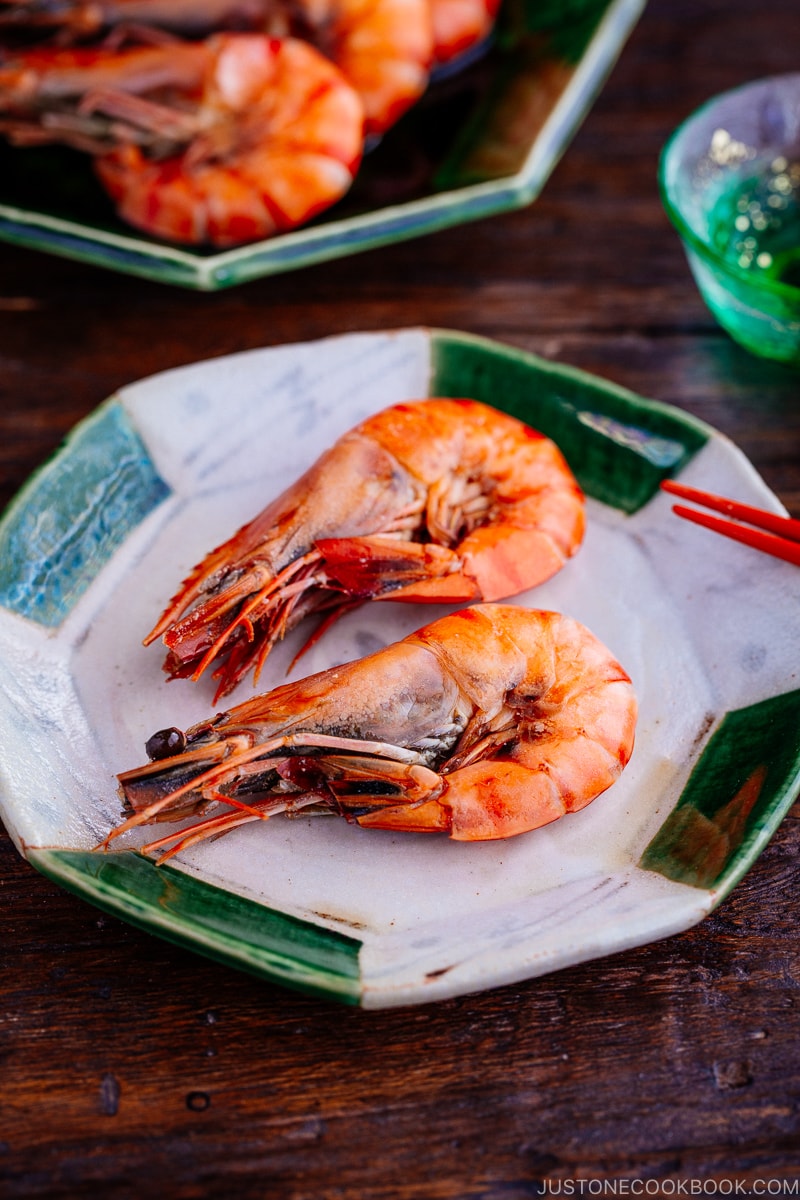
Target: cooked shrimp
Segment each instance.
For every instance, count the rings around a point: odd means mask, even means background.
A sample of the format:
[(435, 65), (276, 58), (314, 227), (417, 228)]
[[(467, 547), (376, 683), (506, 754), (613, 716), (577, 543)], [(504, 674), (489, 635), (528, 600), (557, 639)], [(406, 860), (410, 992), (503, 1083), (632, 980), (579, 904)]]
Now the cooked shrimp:
[(0, 130), (18, 145), (59, 140), (92, 154), (97, 175), (117, 205), (120, 216), (138, 228), (173, 241), (226, 246), (266, 237), (306, 222), (347, 192), (360, 162), (363, 144), (363, 111), (359, 98), (335, 66), (310, 46), (294, 39), (279, 40), (259, 35), (218, 35), (202, 43), (181, 43), (112, 51), (87, 48), (33, 51), (0, 68)]
[(241, 824), (283, 813), (331, 811), (367, 827), (414, 832), (442, 832), (459, 841), (492, 840), (522, 834), (582, 808), (613, 784), (631, 758), (638, 709), (630, 678), (608, 649), (586, 628), (563, 614), (501, 605), (478, 605), (442, 618), (366, 658), (281, 686), (187, 730), (160, 730), (146, 744), (152, 762), (118, 776), (129, 817), (110, 833), (103, 845), (135, 826), (161, 820), (175, 821), (218, 804), (226, 811), (145, 845), (145, 853), (175, 843), (163, 857)]
[(283, 38), (296, 37), (309, 42), (338, 66), (363, 100), (367, 133), (382, 134), (426, 89), (433, 51), (433, 33), (429, 0), (10, 0), (0, 0), (0, 23), (57, 31), (61, 42), (96, 37), (109, 30), (146, 27), (164, 30), (186, 37), (202, 37), (225, 30), (257, 32)]
[(434, 39), (434, 66), (443, 67), (465, 57), (469, 58), (471, 52), (486, 42), (494, 27), (501, 0), (430, 0)]
[(277, 7), (270, 24), (271, 32), (286, 32), (309, 39), (337, 65), (363, 99), (367, 134), (380, 135), (419, 99), (427, 87), (433, 52), (433, 33), (429, 0), (301, 0), (297, 6), (285, 1)]
[(577, 549), (584, 535), (584, 496), (556, 444), (523, 423), (481, 403), (465, 399), (430, 399), (396, 405), (371, 416), (345, 435), (298, 480), (223, 545), (212, 551), (192, 572), (145, 641), (146, 645), (162, 636), (169, 652), (164, 666), (171, 677), (199, 677), (214, 662), (221, 683), (217, 695), (227, 694), (252, 666), (258, 672), (273, 645), (309, 613), (338, 612), (366, 599), (453, 603), (501, 600), (537, 585), (557, 572)]

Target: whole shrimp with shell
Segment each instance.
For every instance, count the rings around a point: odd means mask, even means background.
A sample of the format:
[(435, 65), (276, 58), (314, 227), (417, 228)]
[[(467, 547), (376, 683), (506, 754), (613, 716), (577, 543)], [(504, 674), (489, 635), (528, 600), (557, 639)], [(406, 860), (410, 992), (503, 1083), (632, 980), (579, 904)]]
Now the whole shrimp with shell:
[(118, 836), (155, 821), (177, 821), (215, 808), (223, 810), (192, 826), (173, 831), (140, 847), (146, 853), (162, 851), (162, 859), (205, 839), (280, 813), (334, 812), (363, 827), (409, 832), (442, 833), (457, 841), (493, 840), (525, 833), (585, 807), (618, 779), (633, 750), (638, 707), (630, 678), (611, 652), (583, 625), (558, 613), (493, 604), (477, 605), (442, 618), (366, 658), (324, 671), (251, 699), (186, 731), (162, 730), (147, 743), (153, 761), (118, 776), (128, 817), (101, 843), (106, 849)]
[(227, 694), (253, 668), (257, 675), (275, 643), (310, 614), (321, 615), (325, 625), (343, 611), (366, 600), (447, 603), (500, 600), (532, 588), (557, 572), (580, 546), (586, 525), (583, 493), (557, 445), (518, 419), (471, 399), (433, 398), (391, 406), (369, 417), (340, 438), (306, 472), (253, 519), (194, 568), (145, 640), (145, 645), (161, 637), (168, 651), (164, 668), (172, 678), (199, 678), (209, 667), (220, 681), (217, 697)]
[(252, 32), (280, 38), (298, 38), (309, 43), (337, 66), (363, 100), (366, 134), (381, 135), (421, 96), (427, 86), (434, 53), (430, 0), (191, 0), (50, 0), (0, 0), (0, 28), (25, 28), (54, 36), (62, 46), (90, 41), (97, 42), (110, 33), (122, 33), (127, 29), (164, 31), (185, 39), (204, 39), (219, 32)]
[(363, 110), (359, 97), (332, 63), (303, 41), (250, 34), (218, 34), (203, 42), (137, 46), (113, 51), (89, 47), (32, 49), (0, 65), (0, 131), (17, 146), (62, 142), (92, 155), (95, 171), (125, 221), (149, 233), (172, 241), (230, 246), (268, 236), (302, 224), (340, 199), (351, 185), (363, 152)]

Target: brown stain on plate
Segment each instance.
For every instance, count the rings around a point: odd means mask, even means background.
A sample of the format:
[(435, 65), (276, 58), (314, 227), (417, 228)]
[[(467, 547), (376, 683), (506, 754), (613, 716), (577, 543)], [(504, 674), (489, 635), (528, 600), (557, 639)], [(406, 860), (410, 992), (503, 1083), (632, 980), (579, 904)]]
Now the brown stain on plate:
[(312, 915), (323, 921), (329, 921), (352, 929), (359, 930), (367, 928), (367, 923), (364, 921), (346, 917), (336, 914), (317, 910), (313, 910)]

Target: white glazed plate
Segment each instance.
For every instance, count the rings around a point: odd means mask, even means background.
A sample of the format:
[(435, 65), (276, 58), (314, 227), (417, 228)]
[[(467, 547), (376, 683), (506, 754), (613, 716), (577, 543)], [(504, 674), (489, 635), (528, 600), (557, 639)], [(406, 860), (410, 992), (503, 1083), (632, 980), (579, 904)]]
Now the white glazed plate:
[[(679, 412), (578, 372), (490, 342), (444, 331), (409, 330), (354, 335), (236, 355), (178, 369), (126, 387), (75, 430), (63, 449), (25, 487), (0, 522), (0, 812), (22, 855), (60, 884), (142, 927), (274, 981), (368, 1007), (424, 1002), (526, 978), (684, 930), (707, 914), (750, 867), (799, 792), (797, 570), (677, 520), (657, 484), (666, 475), (781, 512), (781, 507), (740, 452), (717, 432)], [(121, 816), (115, 775), (145, 761), (144, 742), (157, 728), (189, 725), (212, 713), (211, 684), (166, 683), (159, 646), (144, 649), (140, 640), (190, 567), (288, 484), (346, 429), (389, 403), (429, 395), (467, 395), (506, 407), (559, 442), (588, 496), (588, 533), (581, 551), (555, 578), (515, 602), (567, 612), (589, 626), (615, 653), (633, 678), (641, 706), (635, 755), (617, 784), (582, 812), (506, 842), (460, 845), (442, 837), (361, 830), (335, 818), (275, 818), (196, 846), (159, 868), (135, 850), (136, 834), (107, 854), (92, 850)], [(296, 677), (364, 654), (443, 614), (440, 607), (381, 603), (365, 607), (336, 625), (290, 673)], [(269, 659), (258, 690), (280, 684), (303, 635), (298, 630)]]

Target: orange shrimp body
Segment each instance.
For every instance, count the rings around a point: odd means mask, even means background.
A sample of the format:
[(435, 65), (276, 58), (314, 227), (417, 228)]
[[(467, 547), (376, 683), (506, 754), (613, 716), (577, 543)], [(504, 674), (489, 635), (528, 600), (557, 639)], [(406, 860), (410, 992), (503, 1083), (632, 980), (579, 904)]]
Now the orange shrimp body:
[(249, 35), (218, 35), (203, 42), (140, 47), (113, 52), (86, 48), (32, 52), (0, 70), (0, 110), (12, 114), (0, 126), (17, 143), (59, 140), (92, 153), (97, 174), (125, 220), (148, 233), (174, 241), (227, 246), (272, 235), (307, 221), (345, 195), (358, 168), (363, 148), (363, 110), (359, 98), (335, 66), (305, 42)]
[(367, 134), (381, 134), (418, 100), (427, 87), (433, 54), (433, 31), (429, 0), (302, 0), (300, 7), (303, 21), (310, 25), (310, 37), (339, 67), (361, 97), (364, 104)]
[(147, 742), (153, 762), (118, 776), (129, 816), (103, 843), (136, 826), (158, 820), (177, 820), (219, 803), (225, 812), (144, 846), (146, 852), (175, 843), (166, 855), (242, 824), (284, 812), (334, 811), (363, 826), (403, 831), (442, 832), (459, 841), (492, 840), (522, 834), (582, 808), (616, 781), (632, 754), (638, 705), (629, 677), (607, 648), (586, 628), (563, 614), (501, 605), (477, 605), (441, 619), (366, 658), (322, 672), (254, 698), (186, 731), (162, 730)]
[(454, 62), (474, 49), (488, 38), (494, 28), (501, 0), (429, 0), (431, 8), (434, 42), (434, 64), (441, 67)]
[(382, 134), (426, 89), (434, 49), (430, 0), (0, 0), (0, 23), (56, 33), (62, 43), (98, 37), (106, 31), (129, 27), (161, 30), (189, 38), (205, 37), (228, 30), (262, 33), (281, 38), (294, 37), (307, 41), (337, 65), (363, 100), (367, 133)]
[(171, 677), (198, 677), (214, 662), (220, 685), (217, 695), (225, 695), (252, 666), (258, 671), (275, 642), (309, 613), (337, 613), (367, 599), (455, 603), (504, 599), (537, 585), (558, 571), (581, 544), (585, 525), (584, 497), (556, 444), (523, 423), (473, 399), (431, 399), (395, 405), (372, 416), (343, 436), (294, 484), (195, 568), (144, 643), (162, 636), (169, 653), (164, 666)]

